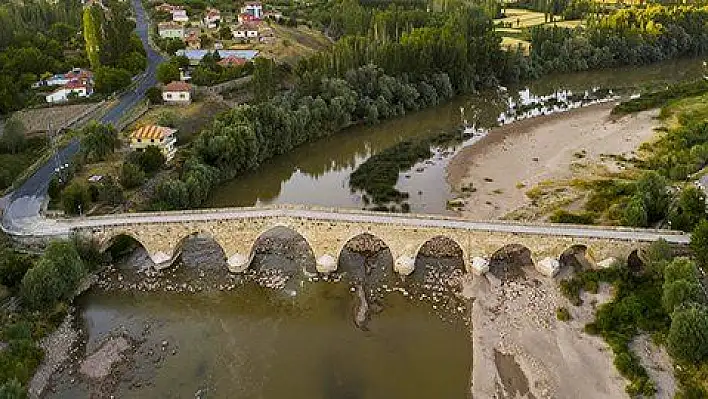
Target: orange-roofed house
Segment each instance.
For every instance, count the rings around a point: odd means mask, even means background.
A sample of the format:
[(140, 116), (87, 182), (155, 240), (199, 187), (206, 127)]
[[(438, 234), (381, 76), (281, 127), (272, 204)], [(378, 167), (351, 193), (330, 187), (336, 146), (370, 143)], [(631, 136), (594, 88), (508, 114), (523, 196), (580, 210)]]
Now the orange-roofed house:
[(170, 105), (189, 105), (192, 100), (192, 87), (190, 83), (179, 81), (173, 81), (163, 87), (162, 92), (163, 103)]
[(154, 125), (146, 125), (133, 131), (130, 136), (130, 147), (135, 151), (143, 151), (150, 146), (155, 146), (159, 148), (168, 161), (174, 157), (176, 150), (175, 146), (176, 140), (176, 134), (177, 130), (172, 128)]
[(218, 61), (217, 64), (224, 67), (228, 67), (241, 66), (245, 64), (245, 63), (249, 61), (245, 58), (239, 57), (232, 55)]

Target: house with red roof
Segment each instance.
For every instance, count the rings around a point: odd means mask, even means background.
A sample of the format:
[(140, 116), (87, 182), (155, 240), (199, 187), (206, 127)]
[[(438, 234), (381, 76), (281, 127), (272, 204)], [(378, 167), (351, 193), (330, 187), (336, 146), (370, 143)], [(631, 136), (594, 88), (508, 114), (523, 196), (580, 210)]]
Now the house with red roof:
[(192, 85), (186, 82), (178, 81), (173, 81), (163, 87), (162, 94), (163, 102), (168, 105), (189, 105), (192, 100)]

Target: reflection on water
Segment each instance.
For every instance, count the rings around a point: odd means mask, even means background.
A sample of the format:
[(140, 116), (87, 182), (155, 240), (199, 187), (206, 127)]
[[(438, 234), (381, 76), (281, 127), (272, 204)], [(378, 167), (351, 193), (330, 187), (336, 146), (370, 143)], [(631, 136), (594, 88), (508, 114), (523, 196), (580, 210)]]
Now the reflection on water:
[[(92, 292), (82, 300), (88, 340), (87, 347), (91, 352), (108, 336), (122, 330), (139, 341), (136, 351), (135, 368), (124, 375), (117, 386), (116, 397), (139, 398), (195, 397), (226, 398), (468, 398), (471, 349), (468, 328), (460, 321), (443, 321), (431, 312), (430, 306), (410, 301), (397, 293), (387, 295), (384, 300), (385, 309), (370, 322), (368, 331), (364, 332), (354, 327), (351, 315), (353, 298), (346, 284), (305, 283), (294, 298), (285, 292), (269, 290), (247, 284), (231, 292), (196, 296), (154, 293), (131, 296)], [(78, 384), (65, 384), (52, 396), (63, 398), (87, 397), (86, 387)], [(168, 341), (167, 351), (160, 351), (162, 341)]]
[[(522, 87), (510, 87), (506, 93), (491, 91), (460, 98), (440, 106), (370, 126), (357, 126), (316, 142), (305, 145), (288, 154), (274, 158), (253, 172), (233, 180), (216, 190), (209, 204), (213, 207), (262, 205), (267, 204), (308, 204), (324, 206), (362, 208), (361, 194), (351, 192), (348, 183), (349, 176), (355, 167), (372, 155), (404, 139), (430, 136), (459, 127), (461, 122), (459, 108), (464, 106), (466, 113), (465, 118), (479, 126), (495, 126), (500, 113), (506, 110), (508, 102), (507, 92), (515, 102), (519, 100), (518, 92), (527, 88), (535, 95), (544, 96), (562, 90), (582, 91), (594, 88), (612, 89), (618, 94), (633, 92), (645, 87), (655, 87), (678, 80), (699, 77), (703, 72), (701, 60), (682, 60), (643, 67), (629, 67), (603, 71), (551, 76), (530, 83)], [(411, 212), (446, 213), (445, 206), (451, 194), (445, 179), (444, 170), (450, 157), (450, 151), (439, 151), (433, 161), (416, 165), (409, 174), (410, 181), (399, 180), (399, 185), (410, 193)]]

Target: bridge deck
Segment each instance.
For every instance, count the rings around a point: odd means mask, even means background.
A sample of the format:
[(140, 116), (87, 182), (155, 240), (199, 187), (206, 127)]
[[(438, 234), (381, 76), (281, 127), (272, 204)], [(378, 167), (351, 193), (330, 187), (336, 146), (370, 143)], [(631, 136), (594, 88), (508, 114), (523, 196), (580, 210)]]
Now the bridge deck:
[(413, 227), (447, 228), (474, 231), (482, 231), (553, 236), (593, 238), (628, 241), (649, 242), (663, 239), (672, 244), (687, 245), (691, 235), (669, 230), (643, 229), (556, 224), (525, 223), (501, 221), (475, 221), (459, 218), (437, 215), (393, 214), (352, 210), (285, 207), (267, 207), (265, 208), (230, 208), (148, 213), (136, 213), (72, 219), (57, 222), (71, 230), (126, 225), (161, 223), (178, 223), (198, 221), (231, 220), (258, 218), (292, 218), (325, 221), (399, 225)]

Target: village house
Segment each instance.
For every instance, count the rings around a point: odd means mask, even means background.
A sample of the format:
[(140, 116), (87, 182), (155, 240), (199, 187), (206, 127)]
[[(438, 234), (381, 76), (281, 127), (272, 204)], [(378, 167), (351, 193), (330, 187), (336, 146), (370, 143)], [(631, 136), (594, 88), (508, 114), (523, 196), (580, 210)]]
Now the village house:
[(139, 128), (133, 131), (130, 136), (130, 148), (135, 151), (143, 151), (150, 146), (157, 146), (168, 161), (172, 159), (176, 151), (175, 145), (176, 141), (176, 134), (177, 130), (172, 128), (154, 125), (148, 125)]
[(263, 5), (259, 2), (246, 2), (244, 6), (241, 9), (241, 15), (248, 15), (256, 20), (261, 20), (263, 17)]
[[(198, 65), (206, 54), (211, 53), (211, 51), (203, 49), (196, 50), (192, 49), (181, 49), (176, 52), (176, 56), (184, 56), (188, 58), (191, 66), (195, 66)], [(243, 58), (250, 61), (258, 55), (258, 50), (216, 50), (222, 60), (223, 59), (232, 56)]]
[(158, 24), (158, 35), (162, 38), (173, 38), (182, 39), (184, 36), (184, 29), (182, 25), (172, 22), (162, 22)]
[(170, 105), (189, 105), (192, 100), (192, 86), (188, 83), (180, 81), (173, 81), (163, 87), (162, 92), (163, 103)]
[(221, 22), (221, 15), (218, 9), (211, 8), (207, 8), (206, 13), (204, 19), (204, 26), (208, 29), (214, 29), (218, 27)]
[(187, 11), (183, 9), (174, 9), (172, 12), (172, 18), (173, 22), (182, 23), (184, 23), (189, 22), (189, 18), (187, 14)]
[(245, 58), (240, 57), (232, 55), (227, 57), (226, 57), (217, 62), (217, 64), (223, 67), (228, 67), (241, 66), (245, 64), (245, 63), (249, 61)]
[(258, 38), (259, 33), (256, 25), (249, 23), (242, 23), (232, 28), (232, 34), (235, 39), (253, 39)]
[(74, 81), (77, 81), (89, 84), (93, 84), (93, 75), (91, 71), (80, 68), (75, 68), (64, 74), (56, 74), (47, 79), (41, 80), (33, 84), (32, 87), (35, 88), (50, 86), (62, 86)]
[(79, 98), (88, 97), (93, 93), (93, 89), (90, 83), (77, 80), (70, 82), (46, 96), (45, 97), (46, 103), (59, 103), (68, 101), (73, 97)]
[(162, 3), (162, 4), (155, 6), (155, 10), (170, 13), (177, 9), (181, 9), (181, 7), (179, 6), (172, 5), (168, 3)]
[(201, 38), (197, 35), (193, 33), (191, 33), (185, 37), (184, 41), (188, 49), (201, 49)]

